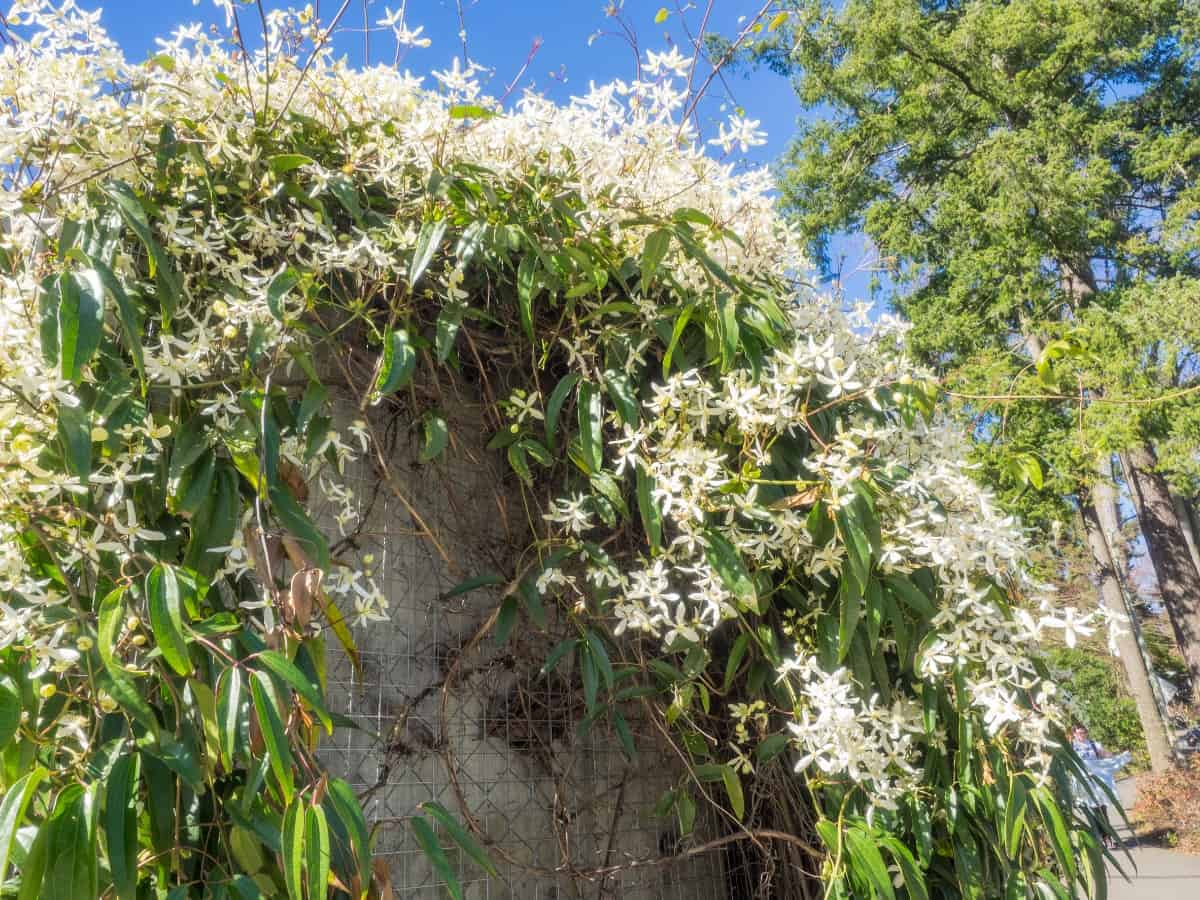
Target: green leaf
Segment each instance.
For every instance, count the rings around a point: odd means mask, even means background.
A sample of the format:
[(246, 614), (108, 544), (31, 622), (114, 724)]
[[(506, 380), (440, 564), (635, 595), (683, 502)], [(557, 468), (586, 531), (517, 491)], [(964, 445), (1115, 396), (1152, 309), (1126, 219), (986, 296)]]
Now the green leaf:
[(202, 457), (205, 452), (210, 448), (211, 442), (206, 430), (207, 426), (206, 420), (200, 415), (193, 415), (183, 420), (182, 424), (176, 426), (172, 439), (172, 446), (168, 471), (168, 482), (173, 483), (181, 481), (189, 468)]
[(330, 565), (329, 548), (323, 532), (316, 528), (307, 514), (288, 489), (282, 486), (273, 486), (268, 489), (268, 495), (275, 518), (294, 536), (301, 542), (305, 550), (322, 570), (328, 571)]
[(329, 713), (326, 708), (319, 685), (314, 684), (290, 661), (283, 654), (273, 650), (264, 650), (256, 658), (261, 665), (282, 680), (307, 702), (325, 728), (328, 734), (332, 734), (333, 728)]
[(366, 224), (363, 216), (356, 189), (353, 183), (346, 178), (338, 177), (328, 182), (329, 189), (342, 207), (349, 213), (356, 224), (361, 228), (365, 228)]
[(640, 418), (639, 406), (634, 387), (628, 375), (621, 371), (609, 369), (604, 374), (604, 380), (607, 391), (613, 401), (619, 417), (624, 424), (634, 427), (638, 425)]
[(209, 777), (215, 772), (220, 756), (220, 726), (217, 720), (216, 698), (208, 682), (193, 678), (188, 680), (184, 700), (185, 707), (192, 705), (201, 725), (203, 744), (201, 762), (205, 777)]
[(494, 111), (477, 105), (463, 104), (450, 107), (448, 111), (449, 117), (453, 120), (459, 120), (469, 118), (475, 118), (486, 119), (495, 117), (498, 114)]
[(862, 596), (854, 579), (847, 573), (843, 573), (839, 582), (838, 598), (839, 616), (838, 643), (838, 662), (843, 661), (850, 652), (855, 634), (862, 615)]
[(292, 769), (292, 759), (284, 726), (283, 709), (270, 677), (263, 671), (255, 671), (250, 674), (250, 685), (253, 704), (264, 742), (269, 755), (270, 766), (280, 787), (284, 802), (289, 804), (294, 794), (294, 777)]
[(641, 289), (644, 294), (654, 278), (661, 263), (669, 249), (671, 238), (671, 231), (666, 228), (660, 228), (651, 233), (644, 242), (640, 263), (641, 279)]
[(599, 672), (610, 689), (614, 682), (614, 671), (604, 641), (596, 632), (589, 628), (585, 630), (584, 638), (591, 655), (595, 658)]
[(125, 753), (116, 760), (105, 784), (105, 806), (103, 820), (108, 862), (116, 895), (119, 900), (136, 900), (138, 875), (137, 856), (138, 852), (136, 803), (138, 794), (140, 756), (135, 753)]
[(569, 373), (560, 380), (547, 401), (545, 420), (545, 432), (548, 446), (553, 449), (555, 447), (557, 426), (562, 407), (571, 390), (580, 381), (580, 376), (576, 373)]
[(240, 507), (240, 498), (237, 473), (232, 465), (222, 461), (218, 466), (214, 475), (212, 494), (194, 515), (191, 525), (191, 534), (184, 560), (184, 565), (206, 577), (211, 577), (224, 562), (225, 553), (213, 552), (212, 548), (229, 546), (238, 527)]
[(60, 401), (57, 411), (58, 415), (58, 438), (62, 447), (64, 460), (69, 473), (75, 476), (86, 485), (91, 472), (92, 459), (91, 416), (89, 410), (81, 403), (75, 406), (70, 406)]
[(717, 334), (720, 340), (721, 354), (721, 368), (723, 372), (727, 371), (733, 366), (740, 343), (740, 331), (737, 319), (737, 308), (735, 300), (726, 293), (718, 293), (715, 304), (715, 322)]
[(740, 778), (730, 765), (723, 765), (722, 770), (722, 779), (730, 802), (731, 808), (736, 818), (740, 821), (744, 818), (745, 812), (744, 797)]
[(180, 675), (191, 675), (193, 666), (188, 654), (187, 640), (184, 633), (179, 584), (175, 570), (171, 567), (159, 563), (149, 572), (145, 580), (145, 588), (152, 631), (165, 661)]
[(923, 618), (931, 618), (936, 614), (936, 609), (932, 601), (905, 575), (887, 575), (884, 580), (887, 586), (892, 589), (893, 593), (911, 609)]
[(194, 519), (201, 508), (212, 496), (212, 487), (217, 465), (217, 454), (206, 450), (199, 462), (185, 473), (185, 478), (176, 486), (177, 490), (168, 500), (168, 509), (179, 515)]
[(696, 814), (696, 806), (690, 795), (684, 791), (677, 795), (675, 806), (679, 822), (681, 836), (687, 836), (692, 833)]
[(597, 386), (589, 382), (583, 382), (580, 386), (577, 413), (583, 459), (590, 474), (600, 471), (603, 465), (603, 399)]
[(1050, 841), (1052, 849), (1062, 868), (1074, 880), (1077, 872), (1075, 854), (1066, 824), (1055, 798), (1045, 786), (1033, 789), (1030, 794), (1035, 800), (1042, 814), (1043, 823), (1048, 827), (1046, 834)]
[(96, 811), (93, 788), (86, 790), (78, 784), (71, 784), (59, 793), (52, 812), (43, 827), (48, 830), (46, 849), (46, 868), (38, 900), (77, 900), (99, 896), (97, 880)]
[(580, 673), (584, 690), (585, 704), (589, 715), (595, 711), (598, 693), (600, 677), (597, 664), (586, 642), (581, 639), (579, 653)]
[(662, 360), (662, 373), (664, 380), (670, 376), (671, 363), (683, 333), (697, 308), (694, 301), (684, 308), (675, 321), (670, 339)]
[(772, 734), (763, 740), (758, 746), (755, 751), (756, 757), (761, 764), (769, 761), (779, 755), (788, 746), (788, 736), (784, 734)]
[(266, 299), (269, 310), (278, 321), (284, 321), (284, 314), (283, 299), (300, 280), (300, 273), (293, 268), (289, 266), (282, 269), (271, 281), (268, 286)]
[(409, 270), (408, 277), (410, 287), (415, 287), (421, 276), (429, 265), (443, 238), (447, 224), (444, 219), (436, 222), (427, 222), (423, 224), (419, 232)]
[(22, 705), (20, 691), (15, 681), (8, 674), (0, 674), (0, 748), (7, 748), (19, 729), (22, 712)]
[(284, 815), (280, 837), (284, 880), (289, 900), (303, 900), (303, 869), (306, 819), (304, 801), (299, 799), (290, 804)]
[(225, 771), (232, 771), (241, 717), (243, 680), (242, 669), (236, 666), (230, 666), (224, 670), (218, 683), (217, 706), (218, 742), (222, 766)]
[(423, 439), (419, 454), (419, 462), (428, 463), (440, 456), (448, 444), (448, 427), (444, 418), (435, 413), (427, 413), (423, 418)]
[(117, 311), (122, 331), (122, 340), (133, 361), (139, 377), (144, 381), (145, 377), (143, 348), (142, 344), (143, 336), (141, 318), (133, 302), (109, 267), (95, 256), (88, 256), (88, 262), (101, 281), (108, 296), (112, 297), (117, 307)]
[(548, 655), (546, 660), (539, 671), (544, 675), (548, 675), (558, 666), (562, 659), (574, 650), (577, 646), (577, 640), (573, 638), (566, 638), (557, 644)]
[(714, 222), (710, 215), (692, 207), (681, 207), (672, 213), (672, 218), (679, 222), (686, 222), (706, 227), (712, 226)]
[(657, 551), (662, 548), (662, 523), (660, 509), (658, 503), (653, 496), (654, 482), (652, 478), (644, 472), (643, 467), (639, 465), (636, 470), (636, 490), (639, 514), (643, 527), (652, 550)]
[(433, 801), (425, 801), (419, 808), (438, 822), (449, 834), (452, 839), (475, 861), (477, 865), (491, 876), (499, 878), (499, 874), (486, 852), (460, 824), (450, 812), (440, 804)]
[(152, 735), (157, 735), (159, 726), (158, 721), (153, 710), (143, 697), (141, 693), (131, 680), (123, 674), (121, 669), (114, 665), (107, 668), (108, 681), (106, 688), (112, 697), (130, 717)]
[(533, 486), (533, 477), (529, 467), (525, 449), (520, 443), (508, 446), (506, 453), (509, 464), (512, 469), (525, 484)]
[(299, 168), (314, 163), (313, 159), (305, 155), (297, 153), (285, 153), (271, 156), (268, 161), (274, 174), (281, 175)]
[(384, 334), (384, 353), (380, 371), (376, 384), (376, 390), (382, 397), (390, 394), (409, 383), (415, 370), (416, 354), (411, 344), (406, 330), (400, 329)]
[(848, 827), (845, 832), (846, 842), (854, 868), (861, 878), (872, 886), (877, 894), (889, 900), (895, 900), (895, 894), (887, 868), (872, 836), (857, 827)]
[(727, 692), (732, 684), (735, 675), (748, 648), (749, 634), (743, 632), (735, 640), (731, 648), (729, 657), (726, 664), (722, 690)]
[(881, 840), (883, 844), (895, 860), (900, 870), (908, 900), (929, 900), (929, 896), (924, 875), (908, 848), (903, 845), (899, 840), (891, 836), (886, 836)]
[(150, 275), (155, 279), (159, 303), (161, 308), (164, 328), (169, 329), (171, 320), (183, 293), (183, 283), (172, 262), (153, 234), (141, 202), (127, 184), (114, 180), (102, 188), (114, 202), (122, 219), (135, 233), (146, 249), (150, 260)]
[(331, 779), (328, 784), (328, 798), (349, 835), (357, 861), (357, 869), (364, 879), (371, 870), (371, 847), (365, 819), (357, 797), (348, 783), (341, 779)]
[(1020, 842), (1020, 838), (1024, 829), (1027, 806), (1027, 790), (1020, 775), (1012, 779), (1005, 809), (1003, 830), (1005, 850), (1010, 858), (1016, 860)]
[(456, 900), (463, 900), (462, 889), (448, 860), (427, 820), (417, 815), (409, 820), (409, 824), (420, 846), (440, 879), (444, 882), (447, 892)]
[(556, 461), (547, 448), (540, 442), (532, 438), (524, 438), (519, 441), (519, 446), (528, 456), (533, 458), (540, 465), (547, 467), (552, 466)]
[(322, 591), (317, 596), (328, 623), (343, 650), (351, 662), (355, 674), (361, 681), (362, 671), (360, 655), (352, 633), (340, 608)]
[(547, 618), (545, 608), (534, 580), (526, 577), (518, 587), (518, 593), (530, 619), (537, 628), (545, 630), (547, 623)]
[(534, 340), (532, 304), (538, 292), (537, 275), (537, 256), (531, 253), (527, 253), (522, 258), (518, 266), (517, 275), (518, 301), (522, 326), (530, 341)]
[(704, 532), (706, 547), (706, 556), (710, 564), (720, 577), (725, 586), (739, 603), (748, 611), (758, 611), (757, 591), (753, 580), (746, 569), (739, 552), (727, 539), (711, 528), (706, 528)]
[(503, 645), (507, 640), (516, 621), (518, 609), (518, 601), (515, 596), (509, 595), (504, 598), (499, 608), (494, 635), (497, 645)]
[(505, 583), (505, 578), (495, 573), (488, 572), (465, 580), (442, 595), (442, 600), (450, 599), (465, 594), (483, 587), (497, 586)]
[(305, 818), (304, 856), (309, 900), (323, 900), (329, 895), (328, 887), (330, 868), (330, 849), (328, 823), (320, 805), (306, 808)]
[(99, 275), (93, 268), (71, 273), (64, 273), (60, 278), (58, 317), (59, 361), (62, 377), (74, 384), (79, 384), (83, 371), (99, 347), (102, 334), (105, 292)]
[(200, 766), (200, 750), (193, 739), (194, 732), (189, 729), (182, 730), (184, 740), (177, 739), (171, 734), (165, 731), (159, 733), (157, 746), (150, 752), (169, 769), (178, 775), (195, 791), (203, 791), (203, 772)]
[(872, 559), (872, 550), (870, 540), (863, 522), (864, 509), (860, 501), (855, 502), (836, 511), (836, 519), (843, 544), (846, 550), (846, 571), (854, 581), (857, 593), (861, 596), (865, 592)]
[(148, 67), (157, 67), (162, 69), (167, 72), (174, 72), (176, 68), (176, 63), (175, 59), (165, 52), (162, 52), (151, 56), (147, 59), (145, 65)]
[(459, 302), (453, 302), (445, 304), (438, 316), (435, 328), (435, 349), (436, 357), (439, 363), (445, 363), (450, 357), (454, 349), (455, 340), (467, 308)]
[(23, 776), (6, 789), (0, 803), (0, 883), (4, 882), (13, 844), (18, 830), (24, 820), (26, 811), (35, 791), (43, 779), (49, 774), (47, 770), (39, 766)]

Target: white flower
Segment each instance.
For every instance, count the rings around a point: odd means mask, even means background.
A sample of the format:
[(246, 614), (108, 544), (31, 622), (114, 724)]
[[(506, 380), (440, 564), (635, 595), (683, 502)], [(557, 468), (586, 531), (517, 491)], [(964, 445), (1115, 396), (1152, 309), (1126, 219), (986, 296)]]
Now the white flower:
[(669, 74), (677, 77), (681, 77), (686, 75), (692, 63), (692, 57), (683, 57), (677, 46), (673, 46), (670, 50), (664, 53), (657, 53), (651, 49), (647, 51), (647, 61), (642, 70), (653, 77), (663, 74)]
[(718, 137), (710, 140), (709, 144), (719, 146), (725, 154), (732, 152), (735, 147), (743, 154), (752, 147), (760, 146), (766, 143), (766, 133), (758, 128), (760, 121), (750, 119), (740, 116), (731, 116), (727, 123), (720, 124)]
[(592, 527), (591, 514), (585, 507), (588, 502), (588, 496), (581, 494), (577, 494), (570, 498), (560, 498), (555, 500), (551, 511), (543, 515), (543, 518), (554, 523), (564, 525), (569, 532), (578, 535)]
[(1059, 628), (1063, 629), (1063, 639), (1068, 648), (1074, 648), (1079, 637), (1086, 637), (1094, 633), (1095, 629), (1090, 623), (1092, 616), (1079, 617), (1076, 609), (1072, 607), (1066, 607), (1056, 616), (1046, 616), (1041, 619), (1042, 627)]

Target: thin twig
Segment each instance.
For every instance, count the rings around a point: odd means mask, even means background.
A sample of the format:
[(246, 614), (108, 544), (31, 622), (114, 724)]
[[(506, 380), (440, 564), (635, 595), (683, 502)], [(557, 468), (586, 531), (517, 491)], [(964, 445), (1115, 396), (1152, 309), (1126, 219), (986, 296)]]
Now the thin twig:
[(330, 24), (314, 42), (314, 46), (291, 90), (286, 100), (272, 121), (268, 130), (273, 131), (289, 107), (295, 95), (306, 76), (308, 71), (319, 52), (330, 37), (334, 29), (349, 6), (350, 0), (343, 1)]

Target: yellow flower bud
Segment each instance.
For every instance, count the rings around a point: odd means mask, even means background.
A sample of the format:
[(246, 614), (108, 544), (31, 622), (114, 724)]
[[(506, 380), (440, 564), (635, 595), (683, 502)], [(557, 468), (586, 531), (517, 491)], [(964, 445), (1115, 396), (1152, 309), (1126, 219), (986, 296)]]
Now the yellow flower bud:
[(51, 683), (47, 683), (40, 687), (38, 693), (42, 699), (48, 700), (57, 694), (57, 688), (55, 684)]

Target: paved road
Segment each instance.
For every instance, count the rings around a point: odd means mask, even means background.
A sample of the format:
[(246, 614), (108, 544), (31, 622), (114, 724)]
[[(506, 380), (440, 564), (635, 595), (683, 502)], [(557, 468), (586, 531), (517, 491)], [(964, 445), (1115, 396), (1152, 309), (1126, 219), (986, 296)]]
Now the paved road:
[[(1130, 883), (1113, 870), (1109, 893), (1110, 900), (1200, 900), (1200, 856), (1156, 848), (1131, 846), (1130, 853), (1136, 866), (1136, 872), (1132, 872), (1124, 854), (1117, 854), (1123, 866), (1133, 879)], [(1136, 789), (1134, 778), (1118, 782), (1118, 793), (1127, 808), (1132, 807)]]

